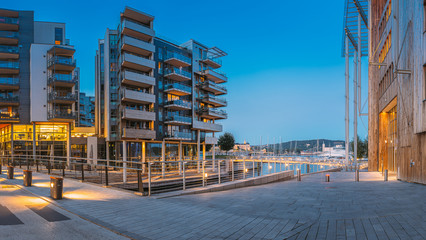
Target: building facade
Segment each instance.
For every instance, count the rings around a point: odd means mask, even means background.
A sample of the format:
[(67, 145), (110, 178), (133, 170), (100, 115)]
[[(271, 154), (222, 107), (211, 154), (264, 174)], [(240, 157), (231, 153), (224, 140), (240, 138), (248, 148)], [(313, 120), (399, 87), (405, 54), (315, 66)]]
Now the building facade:
[(69, 45), (69, 41), (65, 37), (65, 23), (41, 22), (34, 21), (34, 11), (20, 11), (0, 9), (0, 127), (0, 142), (3, 155), (45, 155), (70, 156), (71, 129), (77, 118), (76, 110), (78, 106), (78, 71), (74, 57), (75, 49)]
[(399, 179), (426, 184), (426, 66), (426, 22), (425, 13), (426, 9), (424, 0), (371, 0), (370, 4), (369, 51), (370, 60), (369, 73), (369, 171), (382, 171), (387, 170), (396, 174)]
[(154, 17), (134, 9), (126, 7), (120, 16), (120, 22), (117, 29), (107, 29), (104, 39), (99, 40), (99, 45), (96, 55), (96, 98), (95, 102), (96, 114), (96, 133), (106, 141), (108, 158), (115, 159), (124, 157), (135, 158), (156, 158), (160, 159), (196, 158), (200, 157), (201, 145), (210, 144), (216, 144), (217, 140), (215, 133), (222, 131), (222, 126), (215, 121), (228, 118), (226, 112), (220, 109), (227, 105), (226, 100), (217, 96), (226, 94), (227, 90), (221, 83), (227, 82), (227, 76), (216, 69), (222, 67), (221, 58), (227, 54), (215, 47), (211, 48), (192, 40), (179, 45), (155, 36), (154, 26)]
[(77, 122), (79, 127), (94, 127), (95, 125), (95, 97), (93, 96), (87, 96), (86, 93), (80, 92), (79, 95), (79, 109), (78, 120)]

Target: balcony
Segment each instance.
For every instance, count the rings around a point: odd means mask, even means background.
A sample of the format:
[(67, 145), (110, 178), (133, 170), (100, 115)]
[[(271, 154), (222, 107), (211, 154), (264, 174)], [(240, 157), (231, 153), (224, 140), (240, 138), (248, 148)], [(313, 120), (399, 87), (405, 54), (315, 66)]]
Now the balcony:
[(74, 48), (70, 46), (60, 45), (56, 45), (54, 46), (48, 50), (48, 53), (52, 55), (57, 56), (63, 57), (72, 58), (75, 52), (75, 50)]
[(48, 82), (47, 82), (49, 86), (66, 87), (74, 87), (77, 82), (77, 76), (70, 74), (60, 74), (56, 73), (48, 77)]
[(216, 95), (220, 95), (227, 94), (227, 90), (226, 87), (222, 86), (211, 81), (206, 81), (200, 85), (200, 88), (206, 91), (208, 91)]
[(164, 137), (167, 140), (191, 140), (192, 138), (192, 134), (187, 132), (171, 131), (166, 131)]
[(129, 120), (136, 120), (151, 121), (155, 121), (156, 117), (156, 113), (152, 111), (146, 111), (134, 109), (127, 108), (123, 108), (122, 111), (122, 119)]
[(16, 46), (14, 46), (0, 45), (0, 59), (19, 59), (19, 48)]
[(188, 110), (192, 109), (192, 105), (191, 102), (184, 100), (173, 100), (165, 103), (164, 107), (169, 109), (178, 111), (181, 110)]
[(172, 125), (191, 125), (192, 123), (192, 118), (190, 117), (185, 116), (181, 116), (176, 114), (177, 115), (168, 115), (165, 120), (165, 124)]
[(19, 78), (10, 77), (12, 78), (6, 77), (0, 77), (0, 89), (5, 90), (18, 90), (19, 88)]
[(63, 104), (72, 104), (76, 102), (77, 101), (77, 97), (75, 94), (67, 92), (50, 92), (48, 96), (48, 101), (52, 103)]
[(164, 73), (167, 78), (177, 81), (187, 81), (191, 80), (192, 75), (191, 73), (184, 70), (179, 69), (174, 67), (175, 68), (171, 68), (165, 69)]
[(214, 137), (205, 137), (203, 140), (205, 144), (217, 144), (218, 140), (218, 138)]
[(19, 42), (18, 38), (19, 36), (18, 32), (8, 31), (0, 31), (0, 44), (11, 45), (17, 45)]
[(20, 119), (19, 118), (19, 113), (17, 112), (0, 112), (0, 123), (18, 123)]
[(225, 119), (227, 118), (227, 114), (225, 111), (221, 110), (214, 109), (210, 108), (200, 108), (198, 112), (201, 117), (209, 119)]
[(177, 67), (187, 67), (191, 65), (191, 58), (185, 56), (181, 54), (174, 52), (167, 52), (166, 59), (164, 62), (174, 66)]
[(205, 57), (202, 61), (202, 62), (215, 69), (218, 68), (220, 68), (222, 65), (222, 60), (218, 58), (209, 57)]
[(71, 122), (75, 121), (77, 117), (75, 112), (73, 112), (70, 110), (59, 110), (57, 111), (49, 111), (47, 117), (49, 121), (60, 122)]
[(124, 70), (121, 74), (121, 79), (122, 83), (135, 86), (142, 87), (146, 87), (155, 86), (155, 78), (141, 72), (137, 72), (128, 70)]
[(167, 84), (166, 83), (164, 92), (166, 92), (175, 95), (179, 96), (183, 96), (190, 95), (192, 91), (191, 92), (191, 87), (189, 86), (178, 83), (170, 83), (172, 84)]
[(121, 46), (122, 50), (134, 53), (145, 57), (149, 57), (151, 54), (155, 52), (155, 47), (152, 43), (141, 40), (128, 36), (124, 36), (121, 40)]
[(19, 106), (20, 102), (19, 101), (19, 96), (0, 95), (0, 106)]
[(193, 124), (192, 129), (197, 130), (199, 130), (209, 132), (222, 132), (223, 127), (222, 126), (222, 125), (217, 124), (208, 122), (198, 121), (194, 120)]
[(48, 68), (49, 70), (62, 71), (72, 71), (75, 69), (76, 65), (76, 61), (70, 57), (56, 56), (54, 56), (48, 60)]
[(220, 72), (216, 70), (216, 71), (212, 69), (208, 69), (198, 73), (205, 76), (210, 80), (211, 80), (216, 83), (222, 83), (227, 82), (228, 79), (227, 78), (225, 73)]
[(0, 73), (3, 74), (19, 74), (20, 70), (19, 69), (19, 62), (11, 61), (1, 61), (0, 59)]
[(126, 88), (121, 90), (121, 95), (122, 101), (132, 102), (137, 103), (145, 104), (150, 103), (155, 103), (155, 95), (153, 94), (135, 90), (127, 89)]
[(155, 69), (155, 63), (153, 60), (146, 58), (142, 56), (135, 55), (125, 52), (121, 54), (120, 59), (120, 60), (122, 67), (138, 70), (139, 71), (148, 72), (154, 69)]
[(120, 27), (122, 35), (126, 35), (146, 41), (150, 42), (155, 35), (155, 31), (147, 26), (141, 23), (127, 19), (123, 19), (121, 23), (121, 27)]
[(227, 101), (225, 99), (216, 97), (211, 95), (203, 95), (205, 96), (201, 96), (201, 98), (200, 98), (202, 102), (212, 105), (216, 107), (223, 107), (227, 105)]
[(14, 17), (10, 17), (0, 16), (0, 30), (9, 31), (18, 31), (19, 29), (19, 19)]
[(155, 139), (156, 135), (156, 131), (148, 129), (141, 129), (127, 128), (123, 128), (122, 131), (122, 138), (129, 139)]

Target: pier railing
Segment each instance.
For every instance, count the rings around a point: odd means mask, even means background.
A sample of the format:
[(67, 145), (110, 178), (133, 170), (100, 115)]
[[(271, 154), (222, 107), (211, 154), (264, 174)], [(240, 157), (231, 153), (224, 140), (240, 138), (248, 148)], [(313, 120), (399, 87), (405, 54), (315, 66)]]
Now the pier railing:
[(343, 167), (341, 160), (329, 160), (301, 161), (301, 159), (283, 158), (272, 158), (250, 157), (230, 159), (212, 159), (200, 160), (184, 157), (180, 160), (169, 160), (163, 161), (159, 158), (146, 158), (144, 162), (139, 158), (128, 158), (125, 162), (121, 159), (113, 160), (71, 157), (65, 157), (42, 155), (1, 155), (0, 160), (2, 165), (8, 165), (52, 175), (56, 175), (123, 189), (139, 192), (143, 195), (149, 195), (153, 194), (186, 189), (224, 183), (239, 180), (258, 177), (280, 172), (291, 170), (295, 172), (299, 169), (304, 173), (308, 173)]

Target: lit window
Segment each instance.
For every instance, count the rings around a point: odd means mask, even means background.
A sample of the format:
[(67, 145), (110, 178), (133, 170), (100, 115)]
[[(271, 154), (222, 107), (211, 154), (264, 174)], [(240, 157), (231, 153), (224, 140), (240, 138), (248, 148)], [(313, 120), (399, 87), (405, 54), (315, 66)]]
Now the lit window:
[(63, 28), (55, 28), (55, 44), (57, 45), (61, 45), (63, 41)]

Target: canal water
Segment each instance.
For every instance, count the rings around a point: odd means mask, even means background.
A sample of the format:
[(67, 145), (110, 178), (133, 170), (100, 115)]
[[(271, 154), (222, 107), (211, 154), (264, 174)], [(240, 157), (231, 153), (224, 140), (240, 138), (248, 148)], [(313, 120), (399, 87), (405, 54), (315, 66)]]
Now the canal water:
[[(325, 164), (322, 165), (318, 164), (308, 164), (302, 163), (304, 164), (288, 163), (266, 163), (254, 162), (254, 176), (266, 175), (268, 174), (280, 172), (284, 171), (293, 170), (295, 175), (297, 174), (297, 169), (301, 169), (301, 174), (312, 173), (331, 169), (336, 167)], [(234, 168), (236, 171), (240, 170), (241, 172), (244, 171), (247, 178), (249, 177), (253, 177), (253, 162), (249, 161), (245, 161), (245, 169), (243, 162), (234, 162)], [(309, 171), (307, 170), (309, 165)]]

